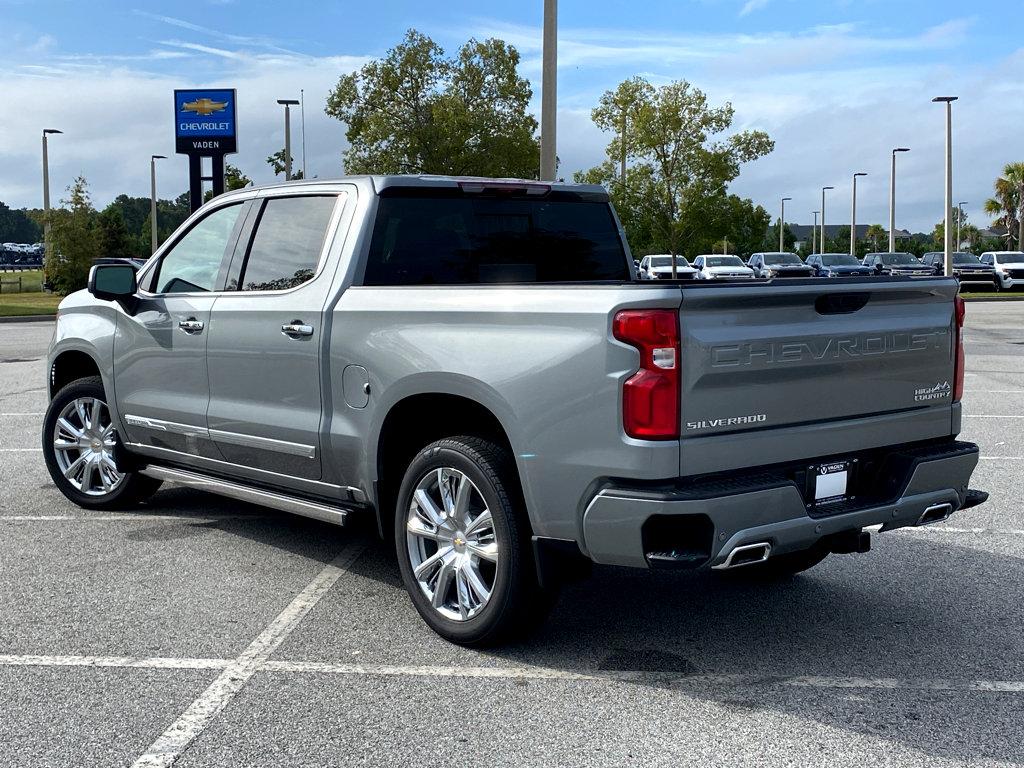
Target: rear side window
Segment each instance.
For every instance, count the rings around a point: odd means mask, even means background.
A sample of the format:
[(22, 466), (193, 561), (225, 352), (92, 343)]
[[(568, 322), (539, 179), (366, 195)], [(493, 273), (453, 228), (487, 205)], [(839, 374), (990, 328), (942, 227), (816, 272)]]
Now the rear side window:
[(623, 246), (608, 203), (560, 197), (555, 192), (540, 200), (465, 196), (422, 196), (380, 197), (364, 281), (364, 285), (401, 285), (570, 282), (575, 281), (627, 281), (631, 279)]
[(236, 285), (229, 285), (230, 289), (239, 288), (244, 291), (282, 290), (301, 285), (314, 277), (319, 261), (327, 229), (337, 200), (336, 196), (301, 196), (293, 197), (270, 198), (266, 201), (257, 223), (240, 277)]

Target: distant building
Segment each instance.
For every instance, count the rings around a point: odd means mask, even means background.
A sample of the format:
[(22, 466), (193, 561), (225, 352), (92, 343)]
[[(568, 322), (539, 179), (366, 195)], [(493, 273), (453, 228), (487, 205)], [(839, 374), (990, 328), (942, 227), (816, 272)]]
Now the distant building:
[[(816, 230), (820, 238), (820, 227), (808, 224), (786, 224), (796, 238), (795, 249), (801, 249), (805, 243), (812, 242), (812, 230)], [(825, 229), (827, 238), (836, 238), (841, 230), (848, 236), (849, 225), (841, 224), (826, 224)], [(856, 228), (857, 237), (860, 241), (865, 239), (869, 224), (858, 224)], [(911, 232), (897, 228), (895, 232), (897, 240), (911, 238)], [(888, 238), (886, 233), (885, 243), (879, 243), (879, 248), (888, 247)]]

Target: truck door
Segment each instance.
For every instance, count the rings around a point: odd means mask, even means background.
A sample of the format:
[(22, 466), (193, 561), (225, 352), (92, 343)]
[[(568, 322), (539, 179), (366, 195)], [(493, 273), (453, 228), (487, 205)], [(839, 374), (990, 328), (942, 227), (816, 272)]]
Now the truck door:
[(250, 205), (248, 200), (217, 207), (193, 223), (142, 277), (138, 302), (133, 313), (119, 315), (114, 342), (115, 391), (127, 441), (153, 450), (149, 453), (174, 453), (219, 458), (217, 450), (206, 438), (206, 410), (210, 395), (206, 353), (209, 336), (211, 310), (219, 294), (229, 261)]
[(322, 367), (321, 354), (324, 340), (323, 309), (330, 294), (336, 265), (327, 266), (327, 255), (347, 195), (334, 192), (327, 194), (293, 194), (270, 196), (260, 201), (250, 241), (238, 249), (229, 270), (226, 293), (219, 299), (211, 318), (208, 352), (210, 395), (207, 417), (210, 436), (228, 462), (234, 464), (241, 475), (293, 486), (291, 479), (319, 480), (321, 476)]

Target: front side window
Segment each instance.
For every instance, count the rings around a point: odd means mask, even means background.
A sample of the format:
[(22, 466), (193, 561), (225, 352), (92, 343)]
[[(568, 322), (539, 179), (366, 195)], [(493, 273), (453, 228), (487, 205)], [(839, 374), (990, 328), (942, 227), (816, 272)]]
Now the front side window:
[(551, 193), (537, 200), (514, 197), (504, 198), (419, 191), (392, 197), (380, 197), (364, 281), (365, 285), (398, 285), (561, 282), (578, 281), (623, 281), (631, 279), (621, 237), (607, 202), (585, 200), (571, 194)]
[(318, 266), (328, 226), (337, 200), (337, 196), (299, 196), (271, 198), (264, 203), (239, 280), (229, 282), (229, 288), (250, 291), (282, 290), (301, 285), (314, 277)]
[(162, 259), (155, 282), (156, 293), (179, 293), (206, 292), (216, 290), (218, 276), (227, 253), (234, 243), (240, 216), (244, 208), (244, 203), (237, 203), (213, 211), (190, 229)]

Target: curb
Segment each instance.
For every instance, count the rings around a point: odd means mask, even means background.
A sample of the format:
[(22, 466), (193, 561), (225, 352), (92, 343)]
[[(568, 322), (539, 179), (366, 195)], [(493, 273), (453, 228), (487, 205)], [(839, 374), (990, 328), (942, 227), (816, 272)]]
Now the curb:
[(0, 317), (0, 324), (5, 323), (19, 323), (45, 321), (54, 321), (56, 318), (56, 314), (51, 314), (47, 315), (33, 315), (11, 316), (6, 316)]

